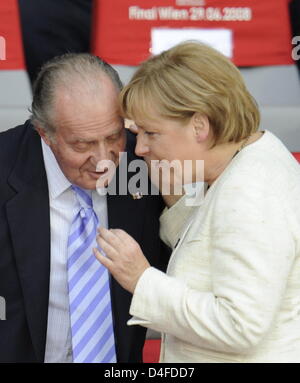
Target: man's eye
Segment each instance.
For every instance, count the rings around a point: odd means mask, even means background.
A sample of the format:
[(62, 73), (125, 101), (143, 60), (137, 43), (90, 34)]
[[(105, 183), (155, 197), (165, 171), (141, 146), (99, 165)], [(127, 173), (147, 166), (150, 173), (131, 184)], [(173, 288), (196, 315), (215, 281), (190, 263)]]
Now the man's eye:
[(88, 148), (89, 144), (87, 143), (81, 142), (79, 142), (74, 145), (74, 146), (76, 150), (84, 150)]
[(155, 132), (153, 132), (145, 131), (145, 134), (149, 136), (151, 136), (155, 135)]
[(121, 133), (116, 133), (118, 134), (115, 134), (111, 136), (107, 137), (107, 141), (111, 142), (115, 141), (119, 139), (121, 135)]

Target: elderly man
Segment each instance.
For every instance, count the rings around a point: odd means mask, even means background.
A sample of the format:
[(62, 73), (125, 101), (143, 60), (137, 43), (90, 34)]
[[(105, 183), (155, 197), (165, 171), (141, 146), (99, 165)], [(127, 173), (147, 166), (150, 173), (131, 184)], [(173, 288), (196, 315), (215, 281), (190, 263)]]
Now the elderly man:
[(0, 322), (0, 362), (138, 362), (142, 360), (142, 350), (145, 338), (145, 330), (140, 327), (127, 327), (131, 297), (109, 274), (106, 268), (100, 264), (93, 255), (97, 227), (118, 228), (126, 230), (137, 240), (150, 263), (160, 267), (159, 259), (164, 251), (158, 235), (159, 228), (158, 217), (163, 206), (160, 197), (148, 195), (136, 200), (128, 193), (124, 195), (104, 195), (96, 192), (97, 180), (106, 176), (107, 169), (100, 166), (102, 159), (119, 166), (119, 152), (124, 151), (127, 137), (127, 147), (128, 161), (134, 157), (131, 149), (135, 144), (125, 131), (123, 121), (119, 116), (117, 99), (121, 84), (117, 73), (107, 64), (88, 54), (68, 54), (54, 59), (43, 67), (35, 83), (32, 107), (32, 118), (23, 125), (0, 134), (0, 295), (6, 299), (6, 320)]

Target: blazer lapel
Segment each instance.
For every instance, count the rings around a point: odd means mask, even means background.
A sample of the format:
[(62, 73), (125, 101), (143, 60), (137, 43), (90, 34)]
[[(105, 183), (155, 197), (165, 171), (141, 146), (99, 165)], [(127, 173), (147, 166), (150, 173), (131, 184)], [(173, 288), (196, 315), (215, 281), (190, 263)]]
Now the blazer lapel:
[(40, 139), (38, 135), (28, 127), (28, 131), (25, 135), (24, 144), (22, 148), (15, 167), (10, 177), (9, 182), (16, 192), (15, 197), (9, 201), (6, 208), (17, 268), (23, 293), (25, 309), (33, 345), (39, 362), (43, 362), (46, 341), (49, 289), (50, 257), (50, 223), (49, 202), (47, 180), (43, 160)]

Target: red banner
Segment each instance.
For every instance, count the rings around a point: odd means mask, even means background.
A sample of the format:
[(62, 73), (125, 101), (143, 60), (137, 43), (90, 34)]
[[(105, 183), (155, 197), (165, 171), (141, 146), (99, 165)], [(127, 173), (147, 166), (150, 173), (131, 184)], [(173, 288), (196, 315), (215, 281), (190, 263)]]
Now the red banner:
[(214, 29), (223, 28), (232, 30), (233, 61), (237, 66), (284, 65), (293, 63), (291, 56), (292, 50), (290, 24), (288, 10), (288, 0), (116, 0), (95, 0), (94, 19), (93, 53), (101, 57), (111, 64), (137, 65), (149, 57), (151, 48), (151, 28), (197, 28)]
[(18, 4), (17, 0), (1, 0), (0, 3), (0, 70), (11, 70), (24, 69), (25, 67), (23, 52), (23, 48), (22, 44), (20, 22), (19, 15)]

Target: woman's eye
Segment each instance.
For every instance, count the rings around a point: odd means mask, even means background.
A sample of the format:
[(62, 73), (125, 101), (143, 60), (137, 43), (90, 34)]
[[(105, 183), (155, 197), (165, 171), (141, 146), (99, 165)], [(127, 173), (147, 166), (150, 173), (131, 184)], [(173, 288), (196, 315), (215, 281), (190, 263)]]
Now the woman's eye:
[(156, 132), (152, 132), (146, 131), (145, 134), (149, 136), (153, 136), (155, 133)]

